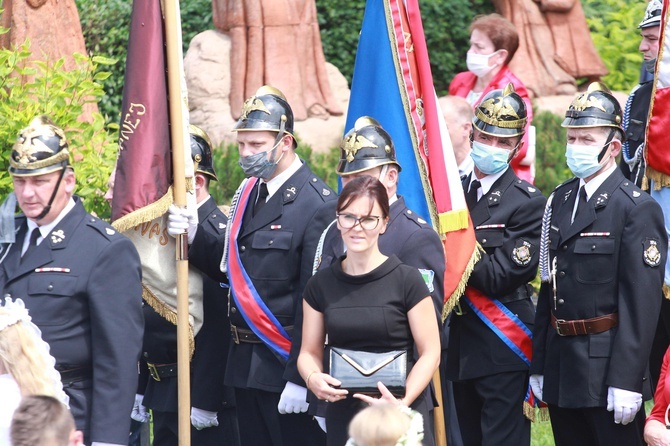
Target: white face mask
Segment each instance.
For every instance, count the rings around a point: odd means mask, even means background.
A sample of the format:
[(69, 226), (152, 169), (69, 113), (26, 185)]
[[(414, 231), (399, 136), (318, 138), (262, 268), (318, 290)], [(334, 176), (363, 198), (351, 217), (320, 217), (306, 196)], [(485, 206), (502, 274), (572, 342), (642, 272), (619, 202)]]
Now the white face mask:
[(467, 54), (466, 62), (468, 70), (473, 73), (478, 77), (483, 77), (490, 73), (498, 65), (489, 66), (489, 59), (494, 55), (498, 53), (497, 51), (488, 55), (477, 54), (469, 52)]

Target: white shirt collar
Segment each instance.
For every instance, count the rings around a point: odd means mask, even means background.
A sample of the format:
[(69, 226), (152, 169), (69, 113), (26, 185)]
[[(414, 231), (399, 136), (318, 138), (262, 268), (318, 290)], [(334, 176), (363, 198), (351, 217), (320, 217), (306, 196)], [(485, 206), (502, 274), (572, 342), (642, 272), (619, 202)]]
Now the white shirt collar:
[(591, 197), (597, 190), (614, 171), (617, 167), (616, 163), (609, 168), (605, 170), (592, 179), (587, 183), (582, 179), (580, 179), (580, 187), (584, 187), (586, 191), (588, 201)]
[(282, 172), (275, 177), (268, 181), (260, 180), (267, 184), (268, 196), (266, 202), (275, 194), (288, 179), (302, 167), (302, 163), (298, 155), (294, 153), (294, 159), (290, 165)]
[(67, 204), (54, 220), (50, 223), (45, 225), (39, 226), (33, 221), (27, 218), (27, 224), (28, 230), (24, 238), (24, 248), (27, 249), (29, 238), (31, 233), (34, 228), (39, 228), (40, 233), (40, 237), (36, 240), (36, 245), (39, 245), (41, 242), (70, 211), (75, 206), (75, 202), (73, 198), (70, 198)]
[(478, 179), (473, 169), (471, 176), (470, 177), (470, 182), (468, 190), (470, 190), (471, 185), (474, 180), (478, 180), (480, 182), (481, 186), (478, 191), (478, 200), (484, 195), (489, 192), (495, 182), (509, 169), (509, 166), (500, 172), (495, 174), (487, 175), (480, 179)]

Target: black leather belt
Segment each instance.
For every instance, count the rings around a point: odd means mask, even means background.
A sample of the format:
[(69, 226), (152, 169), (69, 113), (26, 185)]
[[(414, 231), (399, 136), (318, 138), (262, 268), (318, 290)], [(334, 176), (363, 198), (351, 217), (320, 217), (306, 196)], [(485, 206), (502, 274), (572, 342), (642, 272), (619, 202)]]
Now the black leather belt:
[[(525, 285), (518, 288), (514, 291), (498, 299), (498, 301), (504, 304), (522, 300), (526, 299), (530, 297), (530, 290), (527, 288), (531, 285)], [(459, 316), (466, 314), (470, 311), (470, 307), (464, 301), (462, 305), (459, 301), (454, 308), (454, 313)]]
[[(246, 343), (264, 343), (252, 330), (241, 328), (231, 324), (231, 332), (233, 341), (235, 344)], [(286, 332), (290, 335), (293, 329), (293, 325), (283, 327)]]
[(90, 380), (92, 377), (92, 369), (89, 367), (74, 367), (64, 366), (62, 367), (56, 366), (56, 370), (60, 373), (61, 381), (64, 385), (70, 384), (76, 382), (80, 382), (86, 380)]
[(162, 378), (165, 378), (177, 376), (178, 372), (178, 367), (177, 363), (167, 364), (159, 364), (147, 363), (148, 368), (151, 376), (155, 381), (161, 381)]

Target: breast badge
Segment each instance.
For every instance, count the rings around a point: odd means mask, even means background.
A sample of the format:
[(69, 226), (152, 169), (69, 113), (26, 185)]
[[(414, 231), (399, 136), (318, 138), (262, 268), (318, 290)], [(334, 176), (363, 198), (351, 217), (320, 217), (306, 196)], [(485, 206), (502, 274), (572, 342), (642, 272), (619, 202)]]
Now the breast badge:
[(524, 266), (528, 265), (531, 259), (532, 255), (531, 248), (531, 244), (527, 241), (523, 240), (519, 240), (516, 247), (512, 250), (512, 260), (519, 266)]
[(657, 241), (653, 240), (646, 240), (644, 243), (644, 249), (643, 258), (645, 263), (652, 267), (660, 266), (661, 258), (661, 253), (657, 245)]

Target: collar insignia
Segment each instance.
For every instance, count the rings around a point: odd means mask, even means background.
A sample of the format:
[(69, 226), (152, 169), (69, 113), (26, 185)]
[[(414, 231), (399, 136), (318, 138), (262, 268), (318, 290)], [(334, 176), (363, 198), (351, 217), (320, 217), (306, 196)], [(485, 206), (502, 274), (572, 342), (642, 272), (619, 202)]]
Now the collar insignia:
[(65, 235), (62, 229), (58, 229), (58, 230), (52, 232), (51, 235), (51, 243), (53, 244), (57, 244), (61, 242), (65, 239)]

